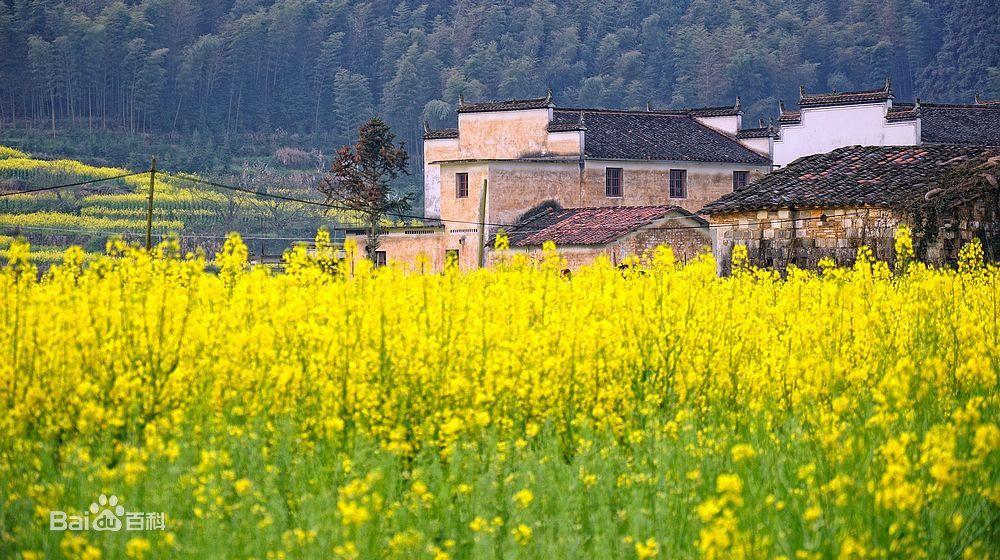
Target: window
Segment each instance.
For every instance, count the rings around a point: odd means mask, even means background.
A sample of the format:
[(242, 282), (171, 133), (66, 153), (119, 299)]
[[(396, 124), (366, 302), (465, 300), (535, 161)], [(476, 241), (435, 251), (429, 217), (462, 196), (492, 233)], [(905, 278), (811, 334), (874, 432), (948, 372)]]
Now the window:
[(747, 186), (748, 182), (748, 171), (733, 171), (733, 190), (739, 190)]
[(622, 197), (622, 178), (623, 172), (622, 168), (606, 168), (606, 197)]
[(669, 186), (669, 198), (687, 198), (686, 181), (686, 170), (680, 170), (672, 169), (670, 171)]
[(449, 249), (445, 251), (445, 267), (448, 268), (457, 267), (459, 262), (459, 249)]
[(456, 173), (456, 198), (467, 198), (469, 193), (468, 173)]
[(387, 265), (386, 251), (375, 251), (375, 267), (383, 267)]

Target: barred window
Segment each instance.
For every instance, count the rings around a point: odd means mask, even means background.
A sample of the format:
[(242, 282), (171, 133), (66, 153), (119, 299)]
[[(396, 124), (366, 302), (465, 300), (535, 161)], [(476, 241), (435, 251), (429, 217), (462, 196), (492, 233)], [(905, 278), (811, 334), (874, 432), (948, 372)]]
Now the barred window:
[(468, 179), (469, 181), (468, 173), (456, 173), (456, 198), (467, 198), (469, 194), (469, 186)]
[(733, 171), (733, 190), (739, 190), (747, 186), (748, 182), (748, 171)]
[(622, 184), (623, 168), (606, 168), (606, 196), (614, 198), (622, 197)]
[(669, 187), (669, 198), (680, 198), (682, 199), (687, 197), (686, 182), (686, 170), (670, 169)]

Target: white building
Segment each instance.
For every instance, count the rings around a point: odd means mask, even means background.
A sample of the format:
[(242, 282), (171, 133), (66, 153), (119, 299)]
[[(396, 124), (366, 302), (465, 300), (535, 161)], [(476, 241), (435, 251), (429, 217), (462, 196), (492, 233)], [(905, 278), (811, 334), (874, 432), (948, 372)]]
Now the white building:
[[(799, 110), (788, 110), (781, 104), (777, 130), (767, 129), (766, 134), (771, 143), (771, 153), (774, 167), (782, 167), (803, 156), (828, 152), (845, 146), (904, 146), (930, 144), (1000, 145), (1000, 102), (984, 102), (978, 99), (971, 105), (922, 103), (896, 103), (888, 79), (882, 88), (855, 92), (808, 94), (800, 87)], [(743, 131), (739, 135), (765, 135), (762, 128)]]

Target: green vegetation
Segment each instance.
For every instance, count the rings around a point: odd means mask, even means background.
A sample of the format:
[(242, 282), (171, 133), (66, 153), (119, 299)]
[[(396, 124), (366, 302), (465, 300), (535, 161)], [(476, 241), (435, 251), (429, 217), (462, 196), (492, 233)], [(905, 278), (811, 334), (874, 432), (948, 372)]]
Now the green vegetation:
[(459, 98), (540, 96), (551, 86), (560, 104), (629, 107), (728, 104), (742, 94), (748, 122), (775, 112), (778, 99), (796, 100), (800, 83), (813, 92), (875, 87), (890, 75), (898, 98), (970, 102), (974, 92), (1000, 99), (1000, 13), (993, 2), (832, 0), (707, 1), (603, 0), (504, 2), (497, 0), (396, 2), (296, 0), (249, 2), (179, 0), (142, 2), (21, 0), (0, 5), (0, 141), (50, 157), (100, 158), (110, 165), (141, 166), (155, 153), (171, 168), (195, 171), (223, 171), (245, 158), (273, 158), (276, 150), (287, 146), (329, 154), (353, 139), (356, 128), (372, 114), (380, 114), (409, 148), (417, 170), (423, 120), (434, 126), (450, 124)]
[[(43, 248), (33, 258), (40, 262), (57, 262), (66, 245), (77, 244), (89, 251), (102, 251), (109, 237), (120, 236), (134, 240), (143, 239), (146, 226), (149, 174), (145, 173), (77, 187), (24, 194), (9, 194), (21, 191), (128, 174), (126, 169), (94, 166), (71, 160), (45, 161), (0, 145), (0, 191), (8, 195), (0, 198), (0, 241), (17, 235), (29, 238), (35, 246)], [(217, 248), (228, 231), (247, 231), (255, 255), (277, 256), (291, 244), (292, 238), (310, 240), (321, 225), (333, 226), (344, 217), (340, 215), (325, 216), (315, 207), (298, 203), (268, 199), (229, 190), (198, 187), (160, 172), (157, 176), (152, 227), (156, 237), (179, 233), (184, 249), (203, 248), (210, 252)], [(301, 198), (314, 197), (307, 190), (286, 188), (283, 177), (270, 172), (266, 165), (248, 169), (234, 181), (236, 186), (256, 192), (289, 195)], [(269, 241), (261, 238), (284, 238)]]

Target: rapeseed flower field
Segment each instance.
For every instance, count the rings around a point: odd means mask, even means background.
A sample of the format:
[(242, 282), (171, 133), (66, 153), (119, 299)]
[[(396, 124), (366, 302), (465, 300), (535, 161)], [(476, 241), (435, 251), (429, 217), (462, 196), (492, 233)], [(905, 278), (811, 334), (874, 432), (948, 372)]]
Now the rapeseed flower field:
[[(39, 279), (24, 242), (10, 243), (0, 284), (0, 558), (634, 558), (775, 559), (996, 558), (1000, 534), (1000, 430), (997, 425), (1000, 334), (1000, 269), (983, 264), (979, 245), (965, 247), (959, 270), (932, 269), (908, 261), (905, 231), (897, 243), (898, 263), (874, 263), (862, 249), (855, 267), (777, 273), (746, 268), (737, 250), (734, 275), (720, 279), (709, 256), (680, 266), (667, 248), (623, 271), (602, 262), (566, 277), (552, 247), (541, 263), (513, 259), (491, 270), (434, 274), (337, 262), (323, 235), (315, 252), (292, 251), (284, 274), (247, 266), (247, 249), (235, 235), (211, 264), (166, 242), (150, 254), (113, 241), (105, 256), (89, 259), (73, 248)], [(89, 511), (163, 512), (162, 526), (142, 531), (49, 530), (54, 511), (80, 516)]]

